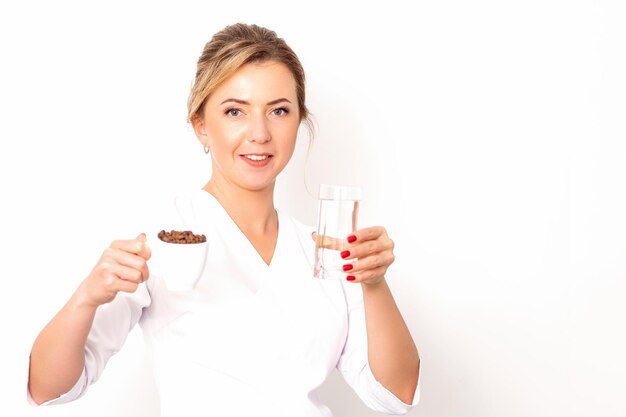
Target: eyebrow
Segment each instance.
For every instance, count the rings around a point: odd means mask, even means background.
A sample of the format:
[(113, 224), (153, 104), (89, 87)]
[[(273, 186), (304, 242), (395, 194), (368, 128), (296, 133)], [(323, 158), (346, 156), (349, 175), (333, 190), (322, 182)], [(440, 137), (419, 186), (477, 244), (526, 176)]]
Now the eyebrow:
[[(244, 105), (248, 105), (251, 104), (247, 101), (234, 98), (229, 98), (220, 103), (220, 105), (230, 102), (232, 102)], [(282, 102), (286, 102), (291, 104), (291, 101), (285, 98), (280, 98), (271, 101), (266, 104), (269, 105), (274, 105)]]

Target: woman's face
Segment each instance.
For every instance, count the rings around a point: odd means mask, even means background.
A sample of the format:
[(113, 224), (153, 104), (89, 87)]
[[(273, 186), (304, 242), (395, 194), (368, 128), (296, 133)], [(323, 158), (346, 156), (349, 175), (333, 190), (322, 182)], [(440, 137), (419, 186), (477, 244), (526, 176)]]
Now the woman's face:
[(293, 153), (300, 120), (295, 80), (288, 68), (283, 64), (272, 61), (246, 64), (220, 85), (210, 96), (204, 105), (203, 114), (193, 122), (195, 132), (199, 140), (210, 147), (213, 166), (212, 180), (223, 182), (248, 190), (262, 190), (273, 185), (277, 176), (287, 164)]

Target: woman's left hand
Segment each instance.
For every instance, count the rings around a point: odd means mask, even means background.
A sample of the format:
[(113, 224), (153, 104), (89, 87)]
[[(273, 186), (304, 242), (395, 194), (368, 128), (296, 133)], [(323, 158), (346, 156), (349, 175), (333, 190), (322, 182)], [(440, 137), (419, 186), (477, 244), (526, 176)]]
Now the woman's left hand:
[(347, 279), (354, 282), (360, 282), (364, 284), (376, 284), (382, 281), (389, 266), (394, 262), (395, 258), (393, 251), (394, 247), (394, 241), (388, 237), (386, 228), (379, 226), (360, 229), (347, 237), (348, 244), (343, 246), (345, 249), (341, 252), (341, 256), (346, 262), (343, 267), (344, 271), (348, 274)]

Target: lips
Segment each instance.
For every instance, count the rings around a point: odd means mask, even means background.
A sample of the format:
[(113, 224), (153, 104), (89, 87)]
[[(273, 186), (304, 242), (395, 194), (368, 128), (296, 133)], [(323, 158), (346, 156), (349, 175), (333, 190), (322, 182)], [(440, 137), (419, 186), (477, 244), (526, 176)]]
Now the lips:
[(257, 167), (262, 167), (268, 165), (273, 155), (266, 153), (261, 154), (244, 154), (240, 155), (243, 161), (252, 166)]

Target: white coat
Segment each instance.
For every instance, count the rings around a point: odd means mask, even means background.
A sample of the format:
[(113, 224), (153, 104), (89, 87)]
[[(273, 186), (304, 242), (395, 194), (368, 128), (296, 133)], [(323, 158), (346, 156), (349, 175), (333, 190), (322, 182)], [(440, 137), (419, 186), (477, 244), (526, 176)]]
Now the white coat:
[[(178, 256), (160, 248), (149, 262), (150, 278), (133, 293), (119, 293), (113, 302), (99, 307), (86, 344), (84, 371), (76, 385), (67, 393), (44, 404), (59, 404), (79, 398), (101, 375), (109, 358), (121, 349), (128, 334), (138, 322), (141, 326), (154, 370), (162, 417), (227, 416), (331, 417), (331, 411), (319, 401), (316, 390), (336, 367), (368, 407), (388, 414), (405, 414), (418, 402), (419, 387), (412, 405), (405, 404), (376, 381), (368, 365), (364, 310), (360, 285), (341, 281), (321, 280), (313, 277), (314, 242), (311, 238), (312, 230), (279, 210), (278, 241), (269, 267), (212, 194), (200, 190), (174, 199), (173, 210), (147, 233), (149, 245), (156, 244), (156, 234), (162, 229), (188, 230), (207, 236), (208, 248), (204, 255)], [(164, 276), (157, 266), (173, 262), (204, 262), (199, 256), (206, 257), (201, 274), (193, 278), (193, 290), (171, 291), (176, 280), (190, 277)]]

